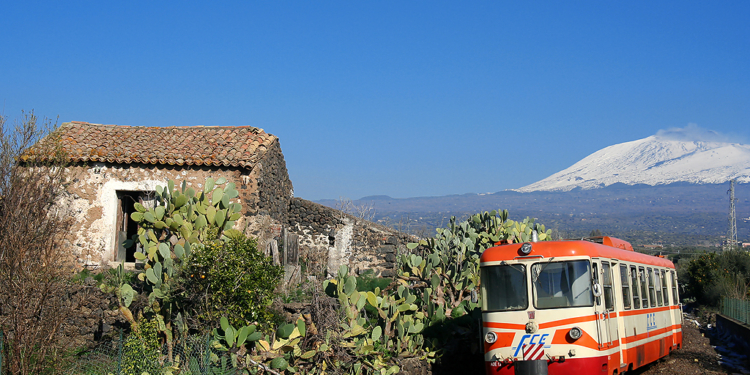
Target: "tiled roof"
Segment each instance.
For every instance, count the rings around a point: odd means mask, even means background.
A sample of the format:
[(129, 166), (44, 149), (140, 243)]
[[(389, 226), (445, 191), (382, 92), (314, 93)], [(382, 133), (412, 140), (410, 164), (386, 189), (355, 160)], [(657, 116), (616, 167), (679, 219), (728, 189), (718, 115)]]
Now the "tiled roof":
[[(138, 163), (147, 164), (205, 166), (218, 166), (251, 167), (261, 158), (269, 147), (278, 140), (276, 136), (266, 133), (261, 129), (249, 126), (227, 127), (210, 126), (158, 127), (125, 126), (92, 124), (84, 122), (69, 122), (62, 124), (55, 134), (59, 137), (61, 145), (71, 162), (102, 162), (128, 164)], [(24, 160), (36, 158), (42, 147), (34, 146), (23, 156)], [(44, 143), (48, 138), (39, 143)]]

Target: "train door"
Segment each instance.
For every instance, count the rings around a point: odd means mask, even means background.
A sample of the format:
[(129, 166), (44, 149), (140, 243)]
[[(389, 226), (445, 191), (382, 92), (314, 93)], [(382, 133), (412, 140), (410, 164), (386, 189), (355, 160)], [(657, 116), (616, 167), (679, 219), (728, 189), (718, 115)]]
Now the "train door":
[(681, 305), (679, 301), (678, 290), (678, 282), (676, 276), (675, 270), (670, 270), (669, 272), (671, 276), (672, 301), (672, 304), (676, 306), (680, 306), (680, 309), (676, 309), (672, 310), (673, 319), (676, 325), (682, 325), (682, 310)]
[(617, 346), (619, 343), (618, 326), (618, 322), (615, 303), (615, 298), (613, 286), (613, 280), (612, 269), (608, 261), (602, 261), (602, 283), (604, 302), (606, 327), (609, 341), (608, 347)]
[[(668, 284), (667, 275), (669, 275), (669, 271), (661, 270), (659, 272), (659, 276), (661, 276), (661, 282), (662, 294), (664, 294), (664, 306), (668, 306), (672, 305), (672, 301), (669, 297), (669, 288)], [(667, 312), (667, 325), (668, 323), (670, 332), (674, 327), (675, 322), (674, 320), (674, 316), (671, 306)], [(670, 340), (673, 345), (675, 340)]]
[[(627, 341), (628, 331), (631, 325), (627, 324), (630, 320), (622, 313), (633, 309), (633, 292), (634, 288), (632, 287), (628, 264), (621, 263), (615, 269), (619, 268), (619, 285), (621, 293), (622, 309), (618, 313), (618, 336), (620, 340), (619, 352), (620, 352), (620, 373), (624, 370), (631, 361), (624, 344)], [(618, 274), (616, 270), (614, 274)]]
[(601, 280), (602, 282), (601, 263), (600, 259), (592, 259), (592, 272), (593, 278), (592, 282), (595, 299), (594, 304), (595, 302), (594, 308), (596, 316), (598, 340), (599, 344), (599, 349), (609, 346), (610, 341), (608, 332), (609, 328), (608, 322), (605, 316), (607, 310), (604, 303), (602, 287)]

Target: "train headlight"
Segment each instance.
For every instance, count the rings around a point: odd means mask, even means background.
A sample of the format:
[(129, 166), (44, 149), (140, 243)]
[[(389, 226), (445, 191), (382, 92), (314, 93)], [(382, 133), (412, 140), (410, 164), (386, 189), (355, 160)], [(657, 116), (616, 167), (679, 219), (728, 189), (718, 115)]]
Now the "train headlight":
[(527, 255), (531, 253), (532, 247), (531, 243), (527, 243), (529, 242), (525, 243), (521, 246), (520, 250), (522, 254)]
[(582, 331), (581, 329), (577, 327), (574, 327), (570, 329), (569, 333), (570, 337), (574, 340), (576, 340), (582, 337)]
[(497, 339), (497, 335), (493, 332), (488, 332), (485, 336), (485, 341), (490, 344), (491, 344), (495, 343)]

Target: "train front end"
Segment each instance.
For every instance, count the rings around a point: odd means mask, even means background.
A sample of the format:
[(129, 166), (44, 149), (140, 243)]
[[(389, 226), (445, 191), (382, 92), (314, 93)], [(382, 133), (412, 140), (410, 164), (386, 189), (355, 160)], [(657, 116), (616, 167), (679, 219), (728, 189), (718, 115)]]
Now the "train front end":
[(575, 251), (558, 251), (561, 247), (567, 248), (571, 241), (556, 241), (505, 245), (492, 248), (484, 252), (481, 259), (481, 279), (483, 340), (486, 374), (573, 374), (578, 375), (607, 373), (608, 363), (614, 357), (602, 349), (595, 309), (595, 299), (601, 294), (594, 282), (590, 257)]

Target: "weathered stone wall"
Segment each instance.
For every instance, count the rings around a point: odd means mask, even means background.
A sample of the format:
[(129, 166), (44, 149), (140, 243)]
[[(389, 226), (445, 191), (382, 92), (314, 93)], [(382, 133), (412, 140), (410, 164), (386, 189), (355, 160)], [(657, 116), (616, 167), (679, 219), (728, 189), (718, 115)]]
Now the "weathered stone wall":
[(299, 198), (294, 198), (290, 200), (287, 219), (287, 223), (291, 228), (298, 224), (302, 227), (308, 228), (317, 233), (325, 234), (333, 228), (343, 224), (342, 219), (347, 215), (340, 211), (309, 201)]
[[(112, 293), (106, 293), (101, 291), (93, 277), (89, 277), (84, 281), (72, 283), (52, 294), (47, 297), (46, 306), (54, 306), (58, 314), (52, 313), (50, 317), (63, 319), (53, 339), (57, 340), (63, 340), (60, 345), (68, 349), (77, 349), (83, 347), (90, 348), (96, 345), (100, 339), (106, 336), (114, 336), (120, 329), (129, 327), (128, 323), (118, 309), (117, 297)], [(3, 316), (4, 309), (0, 308), (0, 321), (12, 318), (12, 316)], [(9, 309), (4, 312), (11, 314), (13, 310)], [(53, 332), (44, 332), (48, 334)]]
[(363, 225), (355, 226), (353, 249), (353, 255), (349, 261), (349, 267), (359, 274), (364, 272), (369, 269), (375, 269), (375, 273), (383, 277), (395, 277), (395, 272), (397, 255), (408, 252), (406, 244), (410, 242), (415, 242), (418, 240), (412, 236), (394, 231), (389, 228), (365, 221)]
[(278, 140), (271, 145), (264, 155), (263, 159), (257, 164), (253, 170), (257, 175), (256, 179), (258, 186), (253, 192), (258, 198), (254, 206), (257, 207), (257, 214), (264, 215), (268, 215), (276, 221), (282, 222), (286, 219), (290, 201), (293, 195), (293, 187), (288, 174), (284, 157), (279, 144)]
[[(242, 204), (246, 217), (263, 212), (282, 221), (292, 192), (283, 157), (277, 142), (270, 152), (251, 170), (240, 168), (192, 167), (94, 163), (73, 165), (67, 168), (70, 182), (60, 204), (64, 213), (73, 218), (74, 225), (65, 242), (78, 262), (82, 264), (95, 265), (105, 264), (116, 260), (117, 191), (155, 191), (157, 185), (164, 186), (171, 178), (178, 186), (185, 180), (188, 186), (200, 191), (208, 177), (218, 178), (223, 177), (236, 184), (239, 195), (237, 201)], [(247, 219), (243, 218), (237, 222), (236, 227), (242, 228)]]
[(416, 241), (413, 237), (319, 204), (294, 197), (290, 203), (286, 225), (300, 236), (300, 258), (304, 261), (312, 261), (329, 275), (335, 274), (341, 264), (346, 264), (355, 274), (361, 274), (371, 269), (377, 276), (390, 277), (394, 276), (396, 264), (396, 256), (400, 253), (406, 252), (406, 243)]
[(116, 298), (113, 294), (104, 293), (97, 287), (96, 282), (93, 278), (88, 278), (81, 284), (73, 284), (68, 294), (63, 297), (66, 307), (70, 308), (70, 314), (61, 327), (61, 335), (71, 342), (70, 348), (92, 347), (101, 337), (115, 334), (119, 328), (127, 327), (128, 323), (116, 307), (117, 303)]
[(279, 142), (275, 141), (251, 169), (235, 168), (169, 166), (133, 164), (81, 163), (68, 167), (70, 181), (60, 206), (73, 220), (74, 225), (65, 242), (78, 262), (87, 265), (105, 265), (117, 260), (118, 191), (153, 191), (171, 179), (178, 185), (185, 181), (189, 187), (200, 190), (208, 177), (223, 177), (236, 184), (239, 195), (237, 201), (242, 204), (244, 217), (237, 222), (236, 228), (247, 229), (247, 233), (258, 237), (261, 249), (278, 238), (282, 226), (299, 235), (299, 254), (310, 275), (334, 274), (341, 264), (347, 264), (356, 274), (372, 269), (377, 275), (392, 276), (395, 265), (396, 255), (405, 250), (405, 244), (413, 239), (382, 226), (309, 201), (292, 197), (293, 190)]

